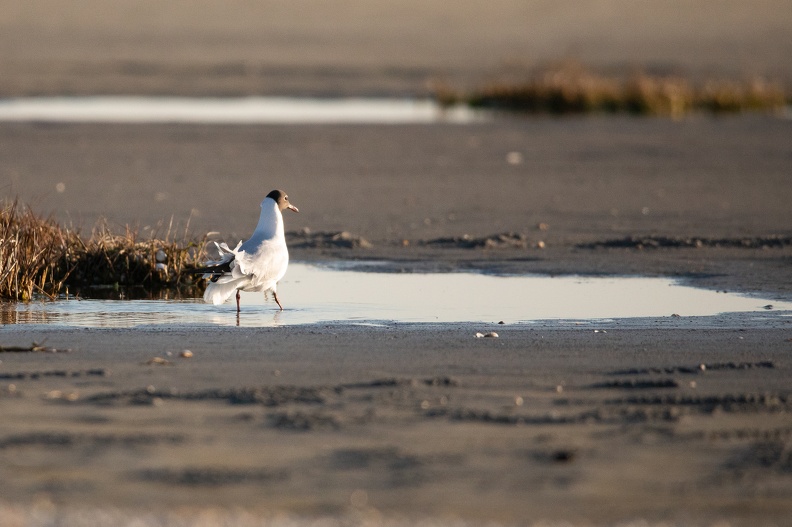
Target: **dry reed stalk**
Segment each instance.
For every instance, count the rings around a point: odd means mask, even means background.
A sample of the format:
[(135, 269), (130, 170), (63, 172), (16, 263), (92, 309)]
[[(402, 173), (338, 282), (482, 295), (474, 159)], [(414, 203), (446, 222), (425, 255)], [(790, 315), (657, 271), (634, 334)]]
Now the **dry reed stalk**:
[(61, 268), (62, 261), (77, 236), (68, 230), (63, 230), (50, 218), (45, 219), (36, 215), (27, 207), (20, 206), (18, 201), (3, 205), (0, 215), (0, 297), (16, 300), (30, 300), (36, 293), (51, 296), (57, 293), (68, 275), (68, 271)]

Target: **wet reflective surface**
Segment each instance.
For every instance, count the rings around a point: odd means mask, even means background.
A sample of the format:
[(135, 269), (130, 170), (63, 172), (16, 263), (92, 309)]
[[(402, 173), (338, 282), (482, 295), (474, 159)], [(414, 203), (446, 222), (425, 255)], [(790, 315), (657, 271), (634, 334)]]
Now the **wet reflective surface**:
[(311, 324), (330, 322), (353, 324), (388, 322), (423, 323), (478, 322), (532, 323), (549, 320), (583, 321), (656, 317), (699, 317), (730, 313), (748, 313), (782, 315), (792, 310), (792, 304), (683, 286), (671, 279), (624, 277), (591, 278), (587, 277), (499, 276), (476, 273), (403, 273), (358, 271), (353, 263), (322, 266), (293, 263), (279, 286), (279, 297), (286, 311), (280, 312), (271, 297), (267, 301), (262, 293), (242, 293), (242, 313), (238, 318), (233, 299), (221, 306), (207, 305), (200, 299), (174, 300), (111, 300), (77, 299), (2, 304), (2, 324), (38, 324), (80, 327), (166, 327), (197, 325), (237, 325), (251, 327)]
[(275, 124), (369, 123), (378, 124), (451, 122), (462, 123), (482, 120), (486, 114), (463, 107), (443, 108), (431, 99), (393, 99), (359, 98), (325, 99), (275, 97), (219, 98), (97, 96), (93, 97), (58, 97), (24, 98), (0, 100), (0, 121), (94, 122), (140, 123)]

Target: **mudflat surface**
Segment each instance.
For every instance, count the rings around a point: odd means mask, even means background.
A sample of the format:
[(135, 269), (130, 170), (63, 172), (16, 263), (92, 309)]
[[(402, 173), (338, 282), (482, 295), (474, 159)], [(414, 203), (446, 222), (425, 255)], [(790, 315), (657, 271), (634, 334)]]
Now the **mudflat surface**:
[[(479, 524), (486, 521), (517, 525), (563, 521), (576, 525), (613, 525), (631, 521), (680, 525), (784, 525), (789, 516), (790, 460), (789, 325), (782, 322), (757, 323), (752, 316), (693, 322), (647, 320), (637, 324), (615, 322), (598, 328), (469, 324), (422, 327), (396, 324), (374, 327), (335, 326), (258, 329), (183, 328), (151, 330), (57, 330), (4, 326), (0, 331), (5, 346), (47, 338), (46, 345), (72, 352), (1, 353), (0, 489), (9, 514), (32, 524), (51, 516), (93, 526), (98, 518), (156, 524), (208, 518), (247, 526), (263, 518), (301, 526), (321, 517), (327, 524)], [(474, 331), (498, 331), (499, 338), (474, 338)], [(179, 357), (184, 348), (194, 352), (191, 358)]]

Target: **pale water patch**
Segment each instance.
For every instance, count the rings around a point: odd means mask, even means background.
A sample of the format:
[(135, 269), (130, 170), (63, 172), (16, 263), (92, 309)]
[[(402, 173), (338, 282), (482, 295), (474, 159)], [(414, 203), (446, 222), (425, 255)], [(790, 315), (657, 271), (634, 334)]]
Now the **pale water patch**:
[(766, 314), (792, 311), (792, 304), (684, 286), (671, 279), (630, 277), (593, 277), (501, 276), (470, 272), (434, 273), (362, 272), (349, 265), (322, 266), (293, 263), (279, 286), (279, 297), (286, 310), (281, 313), (272, 299), (265, 300), (263, 293), (242, 293), (242, 314), (238, 318), (233, 300), (219, 306), (205, 304), (200, 299), (178, 300), (67, 300), (4, 304), (2, 311), (3, 324), (41, 324), (81, 327), (125, 327), (146, 326), (167, 327), (197, 325), (236, 325), (252, 327), (281, 326), (326, 323), (358, 324), (399, 322), (406, 323), (498, 322), (530, 324), (548, 320), (591, 321), (643, 318), (705, 317), (727, 313), (749, 313)]
[(58, 97), (20, 98), (0, 100), (0, 121), (35, 122), (166, 123), (243, 124), (376, 124), (467, 123), (484, 119), (486, 114), (464, 107), (445, 108), (429, 99), (347, 98), (334, 99), (271, 97), (222, 98), (156, 97), (93, 96), (89, 97)]

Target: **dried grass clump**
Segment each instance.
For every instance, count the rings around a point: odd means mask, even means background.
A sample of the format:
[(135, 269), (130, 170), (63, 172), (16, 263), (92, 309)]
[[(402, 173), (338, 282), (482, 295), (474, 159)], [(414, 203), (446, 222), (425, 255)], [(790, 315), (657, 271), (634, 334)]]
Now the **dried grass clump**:
[(39, 217), (26, 207), (22, 207), (16, 202), (3, 206), (0, 218), (0, 298), (16, 300), (29, 300), (38, 294), (54, 298), (68, 286), (80, 291), (90, 287), (139, 288), (148, 292), (174, 289), (184, 294), (199, 294), (204, 286), (203, 281), (181, 273), (186, 268), (195, 266), (205, 259), (205, 240), (188, 240), (186, 234), (182, 240), (172, 240), (170, 227), (164, 239), (139, 240), (136, 232), (127, 228), (123, 234), (113, 234), (105, 223), (99, 224), (86, 241), (78, 233), (61, 227), (52, 220)]
[(568, 114), (599, 113), (623, 113), (677, 117), (696, 111), (719, 113), (762, 110), (775, 111), (783, 108), (789, 99), (780, 85), (758, 80), (743, 82), (717, 80), (697, 85), (686, 79), (676, 76), (659, 76), (637, 73), (626, 78), (596, 74), (577, 62), (572, 61), (542, 71), (527, 80), (492, 83), (467, 95), (459, 94), (442, 84), (435, 95), (440, 104), (452, 105), (463, 101), (473, 107), (529, 113)]
[(674, 118), (683, 116), (693, 110), (695, 106), (695, 93), (689, 82), (682, 78), (676, 77), (654, 77), (643, 74), (636, 74), (625, 82), (622, 89), (622, 106), (618, 109), (634, 114), (643, 115), (669, 116)]
[(524, 82), (506, 83), (494, 83), (470, 95), (467, 100), (470, 105), (475, 107), (511, 110), (530, 113), (549, 113), (553, 114), (574, 113), (609, 112), (617, 111), (619, 105), (620, 87), (613, 79), (593, 75), (577, 63), (570, 63), (558, 69), (544, 71), (534, 78)]
[(779, 84), (766, 82), (762, 79), (755, 79), (750, 82), (744, 83), (739, 83), (731, 81), (711, 81), (705, 84), (698, 94), (699, 104), (705, 109), (715, 112), (734, 112), (752, 110), (779, 109), (792, 102)]
[(0, 215), (0, 298), (19, 300), (29, 300), (37, 293), (49, 295), (57, 294), (70, 273), (63, 266), (70, 252), (80, 238), (73, 233), (62, 229), (51, 219), (44, 219), (34, 214), (29, 208), (21, 206), (16, 201), (3, 205)]
[(144, 241), (139, 240), (137, 232), (127, 228), (123, 234), (113, 234), (104, 222), (95, 227), (88, 241), (81, 241), (81, 249), (71, 254), (68, 260), (70, 274), (66, 284), (80, 288), (95, 286), (138, 287), (151, 291), (157, 291), (165, 289), (192, 289), (201, 286), (201, 281), (195, 282), (191, 276), (182, 272), (185, 268), (194, 267), (207, 257), (204, 252), (204, 242), (184, 239), (180, 241), (172, 240), (170, 229), (163, 239), (152, 238)]

